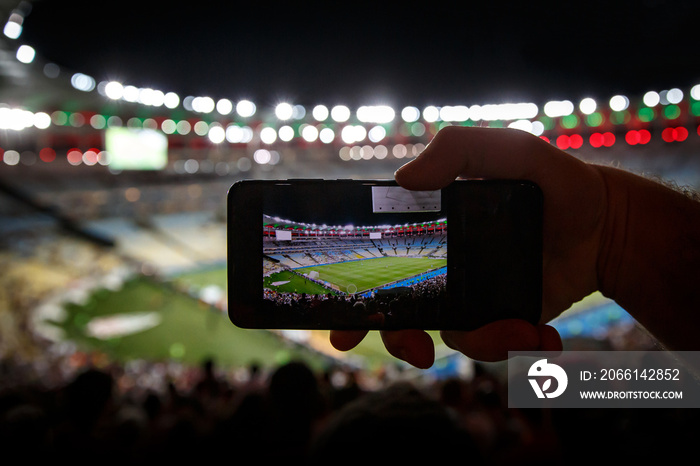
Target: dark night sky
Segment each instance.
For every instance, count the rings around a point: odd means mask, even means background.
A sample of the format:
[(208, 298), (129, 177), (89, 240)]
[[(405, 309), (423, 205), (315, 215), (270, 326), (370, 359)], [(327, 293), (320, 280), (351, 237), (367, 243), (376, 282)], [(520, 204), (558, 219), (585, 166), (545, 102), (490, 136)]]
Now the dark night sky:
[(414, 105), (473, 104), (592, 97), (606, 99), (617, 93), (640, 96), (648, 90), (689, 87), (700, 82), (697, 39), (698, 7), (696, 1), (666, 2), (654, 0), (581, 2), (578, 9), (573, 2), (459, 2), (460, 8), (434, 2), (210, 2), (114, 1), (110, 2), (38, 0), (26, 21), (22, 40), (34, 46), (42, 57), (72, 70), (86, 72), (99, 80), (115, 79), (142, 87), (148, 86), (185, 95), (205, 95), (235, 99), (246, 98), (270, 105), (282, 100), (309, 105), (320, 103)]

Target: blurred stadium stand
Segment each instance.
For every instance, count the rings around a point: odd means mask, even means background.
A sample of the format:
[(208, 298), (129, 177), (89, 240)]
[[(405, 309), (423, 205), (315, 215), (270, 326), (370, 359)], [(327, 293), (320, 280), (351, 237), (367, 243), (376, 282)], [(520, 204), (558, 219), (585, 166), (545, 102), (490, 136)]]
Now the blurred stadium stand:
[[(645, 96), (624, 97), (623, 104), (600, 101), (592, 112), (575, 105), (561, 115), (548, 115), (546, 102), (535, 103), (537, 111), (526, 118), (513, 119), (448, 117), (441, 110), (461, 111), (458, 106), (428, 109), (392, 109), (390, 120), (381, 114), (377, 121), (368, 121), (350, 108), (346, 119), (328, 117), (318, 122), (311, 107), (289, 106), (290, 116), (281, 117), (278, 108), (258, 108), (254, 114), (213, 110), (221, 101), (235, 107), (235, 102), (192, 96), (177, 96), (177, 104), (165, 105), (165, 92), (98, 80), (44, 60), (39, 49), (28, 59), (17, 54), (20, 42), (5, 35), (0, 36), (0, 249), (3, 256), (2, 273), (3, 304), (0, 314), (10, 315), (9, 308), (32, 309), (27, 303), (85, 277), (108, 276), (114, 263), (138, 273), (145, 267), (164, 274), (225, 262), (225, 197), (230, 184), (244, 178), (391, 178), (396, 169), (421, 151), (443, 124), (523, 127), (583, 160), (616, 165), (700, 189), (700, 88), (657, 91), (648, 101)], [(154, 130), (167, 137), (167, 163), (160, 170), (113, 170), (105, 145), (105, 131), (111, 127)], [(0, 18), (7, 22), (18, 2), (1, 1)], [(489, 103), (482, 102), (469, 108), (473, 115)], [(333, 137), (324, 141), (322, 133)]]

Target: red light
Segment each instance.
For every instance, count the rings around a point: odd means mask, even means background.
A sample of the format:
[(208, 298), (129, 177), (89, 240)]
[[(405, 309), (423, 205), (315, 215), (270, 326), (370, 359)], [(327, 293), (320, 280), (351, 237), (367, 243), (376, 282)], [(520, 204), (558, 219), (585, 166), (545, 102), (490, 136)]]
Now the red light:
[(569, 148), (570, 146), (570, 140), (569, 136), (565, 135), (560, 135), (556, 140), (556, 144), (559, 149), (565, 150)]
[(684, 127), (677, 127), (676, 130), (676, 141), (677, 141), (681, 142), (686, 140), (688, 136), (688, 130)]
[(666, 142), (672, 142), (676, 141), (677, 133), (675, 128), (666, 128), (662, 133), (662, 139)]
[(571, 148), (574, 149), (579, 149), (583, 144), (583, 139), (581, 135), (577, 134), (574, 134), (569, 137), (569, 143)]
[(54, 161), (56, 157), (56, 153), (54, 149), (47, 147), (40, 150), (39, 155), (40, 159), (44, 162), (49, 163)]
[(649, 131), (645, 129), (643, 129), (638, 131), (640, 138), (639, 144), (645, 144), (649, 143), (651, 139), (651, 135)]
[(662, 139), (666, 142), (672, 142), (677, 141), (681, 142), (686, 140), (689, 134), (688, 130), (684, 127), (679, 127), (675, 128), (667, 127), (662, 132)]
[(630, 145), (636, 145), (636, 144), (640, 143), (640, 139), (641, 139), (638, 131), (634, 130), (631, 130), (626, 133), (625, 137), (625, 141)]
[(603, 134), (599, 133), (594, 133), (590, 135), (589, 141), (592, 147), (598, 148), (602, 146), (603, 144)]
[(673, 142), (675, 139), (675, 131), (673, 128), (667, 127), (669, 128), (665, 128), (662, 132), (662, 139), (666, 142)]
[(610, 147), (614, 145), (616, 139), (614, 134), (610, 132), (607, 132), (603, 134), (603, 145), (606, 147)]
[[(549, 138), (545, 136), (540, 136), (540, 139), (544, 140), (545, 142), (549, 143), (551, 142)], [(700, 128), (699, 126), (699, 130), (700, 132)]]

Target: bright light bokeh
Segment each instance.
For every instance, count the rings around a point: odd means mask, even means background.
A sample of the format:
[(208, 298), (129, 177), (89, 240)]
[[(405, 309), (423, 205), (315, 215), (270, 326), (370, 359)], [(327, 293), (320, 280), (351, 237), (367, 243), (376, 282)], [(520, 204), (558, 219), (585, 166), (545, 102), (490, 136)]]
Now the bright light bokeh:
[(163, 103), (167, 108), (172, 109), (177, 108), (180, 102), (180, 99), (178, 95), (174, 92), (169, 92), (164, 95), (164, 99)]
[(699, 84), (692, 87), (690, 93), (691, 97), (695, 100), (700, 101), (700, 84)]
[(459, 105), (461, 106), (443, 106), (439, 111), (439, 119), (443, 121), (454, 122), (463, 122), (469, 119), (470, 114), (468, 106)]
[(301, 135), (303, 139), (307, 142), (312, 142), (316, 141), (319, 137), (319, 131), (315, 126), (311, 125), (304, 125), (301, 131)]
[(124, 87), (122, 83), (115, 81), (109, 81), (104, 87), (104, 92), (107, 97), (113, 100), (118, 100), (123, 98), (124, 92)]
[(623, 111), (628, 108), (630, 103), (629, 98), (623, 95), (615, 95), (610, 99), (609, 103), (611, 110), (616, 111)]
[(4, 27), (3, 31), (4, 35), (10, 39), (18, 39), (21, 34), (23, 29), (22, 25), (14, 21), (10, 18)]
[(406, 106), (408, 107), (404, 107), (401, 113), (402, 120), (408, 123), (416, 122), (420, 117), (421, 114), (419, 109), (415, 107), (411, 106)]
[(278, 119), (284, 121), (288, 120), (292, 118), (294, 112), (294, 108), (291, 104), (287, 103), (279, 103), (275, 108), (275, 114)]
[(279, 128), (278, 133), (280, 140), (287, 142), (291, 141), (294, 137), (294, 130), (291, 126), (287, 125), (286, 125)]
[(387, 134), (386, 129), (382, 126), (377, 125), (371, 128), (368, 132), (368, 137), (371, 142), (377, 143), (384, 139)]
[(264, 127), (260, 132), (260, 140), (264, 143), (269, 145), (274, 143), (277, 139), (277, 133), (275, 129), (271, 127)]
[(357, 109), (357, 119), (364, 123), (389, 123), (393, 121), (395, 117), (395, 111), (391, 107), (384, 105), (378, 106), (362, 106)]
[(216, 104), (216, 109), (219, 114), (224, 115), (229, 115), (233, 110), (233, 103), (228, 99), (223, 98), (223, 99), (218, 100)]
[(651, 108), (654, 107), (660, 103), (660, 94), (655, 91), (648, 91), (643, 97), (643, 102), (646, 106)]
[(589, 115), (596, 111), (597, 107), (596, 101), (592, 98), (583, 98), (579, 104), (579, 109), (584, 115)]
[(324, 128), (320, 130), (319, 134), (319, 138), (324, 144), (328, 144), (332, 143), (335, 139), (336, 136), (334, 131), (330, 128)]
[(683, 99), (684, 95), (682, 90), (678, 88), (673, 88), (668, 91), (666, 95), (666, 98), (670, 104), (676, 104), (680, 103)]
[(226, 132), (224, 128), (218, 125), (217, 126), (213, 126), (209, 128), (208, 134), (207, 134), (210, 141), (215, 144), (219, 144), (223, 142), (226, 138)]
[(325, 121), (329, 116), (329, 112), (328, 108), (324, 105), (318, 105), (314, 107), (312, 111), (312, 115), (314, 119), (320, 122)]
[(236, 111), (241, 117), (246, 118), (253, 116), (256, 112), (256, 105), (252, 102), (248, 100), (242, 100), (237, 103), (236, 107)]
[(22, 45), (17, 49), (16, 56), (17, 60), (22, 63), (27, 64), (32, 63), (35, 57), (36, 53), (32, 47), (28, 45)]
[(342, 105), (337, 105), (332, 108), (330, 113), (331, 117), (334, 121), (339, 122), (339, 123), (348, 121), (351, 115), (350, 109), (346, 106)]
[(574, 111), (574, 106), (572, 102), (568, 100), (564, 100), (562, 101), (551, 101), (546, 103), (544, 107), (544, 114), (551, 118), (566, 116), (571, 115)]
[(438, 121), (440, 117), (440, 111), (438, 107), (434, 106), (429, 106), (424, 109), (422, 114), (425, 121), (430, 123)]

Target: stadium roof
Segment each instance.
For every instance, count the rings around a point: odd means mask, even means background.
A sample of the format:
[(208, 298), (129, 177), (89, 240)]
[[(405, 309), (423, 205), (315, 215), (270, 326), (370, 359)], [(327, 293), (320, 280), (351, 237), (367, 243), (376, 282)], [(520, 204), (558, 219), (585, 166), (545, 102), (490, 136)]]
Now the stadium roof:
[(392, 230), (397, 229), (401, 230), (416, 227), (428, 227), (433, 228), (437, 225), (446, 223), (446, 218), (423, 222), (417, 222), (398, 224), (376, 224), (357, 225), (347, 224), (341, 225), (313, 224), (275, 217), (263, 215), (263, 226), (268, 228), (319, 231), (333, 230), (354, 232), (355, 231), (375, 230), (379, 229)]

